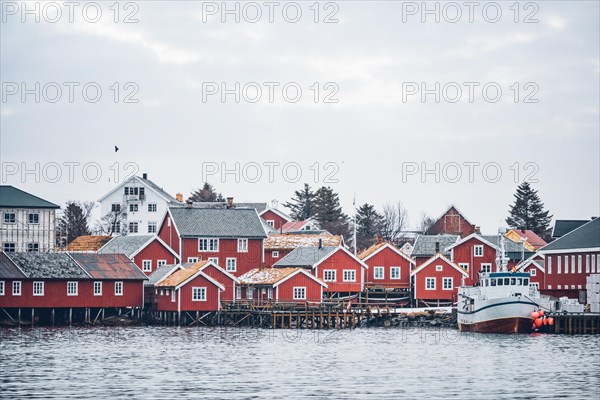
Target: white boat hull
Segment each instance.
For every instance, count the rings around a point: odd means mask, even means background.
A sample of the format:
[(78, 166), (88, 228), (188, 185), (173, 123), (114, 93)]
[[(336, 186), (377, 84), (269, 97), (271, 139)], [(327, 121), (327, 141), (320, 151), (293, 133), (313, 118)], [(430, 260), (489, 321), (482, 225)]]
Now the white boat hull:
[(469, 299), (465, 299), (457, 304), (457, 318), (458, 326), (461, 331), (469, 331), (485, 333), (524, 333), (531, 332), (531, 327), (532, 323), (530, 314), (538, 309), (538, 304), (526, 298), (520, 297), (503, 297), (484, 300), (475, 299), (471, 305)]

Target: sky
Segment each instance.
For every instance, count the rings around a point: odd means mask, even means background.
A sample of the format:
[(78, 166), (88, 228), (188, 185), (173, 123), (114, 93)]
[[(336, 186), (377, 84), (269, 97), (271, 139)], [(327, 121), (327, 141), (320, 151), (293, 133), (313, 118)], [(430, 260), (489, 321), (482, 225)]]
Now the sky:
[(95, 201), (131, 173), (144, 174), (169, 192), (188, 194), (207, 180), (219, 191), (240, 201), (286, 202), (305, 182), (316, 188), (329, 185), (338, 192), (346, 214), (353, 214), (353, 200), (377, 206), (401, 201), (409, 214), (411, 228), (418, 224), (422, 211), (437, 218), (452, 203), (486, 233), (494, 233), (504, 222), (518, 184), (527, 179), (556, 219), (585, 219), (600, 214), (600, 120), (599, 2), (591, 1), (485, 2), (476, 2), (472, 9), (460, 2), (337, 1), (333, 2), (171, 2), (157, 1), (80, 3), (72, 8), (63, 2), (1, 2), (0, 76), (2, 83), (0, 122), (1, 184), (12, 185), (61, 205), (68, 200)]

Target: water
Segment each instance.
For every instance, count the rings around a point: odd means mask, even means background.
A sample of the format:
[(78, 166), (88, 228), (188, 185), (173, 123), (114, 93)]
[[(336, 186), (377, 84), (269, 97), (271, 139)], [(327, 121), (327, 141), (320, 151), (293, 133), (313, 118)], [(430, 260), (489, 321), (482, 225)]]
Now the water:
[(175, 398), (295, 398), (460, 399), (600, 398), (600, 336), (500, 335), (460, 334), (452, 329), (375, 328), (338, 331), (269, 330), (222, 328), (129, 327), (125, 328), (45, 328), (0, 330), (0, 398), (144, 398), (168, 399)]

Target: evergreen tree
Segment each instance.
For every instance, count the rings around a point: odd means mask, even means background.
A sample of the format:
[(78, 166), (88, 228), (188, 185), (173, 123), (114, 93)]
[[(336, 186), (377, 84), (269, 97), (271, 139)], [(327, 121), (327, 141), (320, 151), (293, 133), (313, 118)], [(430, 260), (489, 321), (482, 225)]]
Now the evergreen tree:
[(515, 203), (511, 206), (509, 211), (510, 215), (505, 221), (512, 229), (525, 229), (530, 230), (543, 237), (547, 237), (547, 233), (552, 217), (547, 210), (544, 210), (544, 205), (541, 201), (536, 190), (533, 189), (528, 182), (523, 182), (517, 189), (515, 196)]
[(376, 240), (376, 236), (382, 233), (382, 229), (384, 222), (383, 216), (376, 211), (374, 206), (366, 203), (359, 207), (356, 214), (357, 232), (357, 250), (365, 249), (374, 244)]
[(57, 222), (57, 238), (59, 241), (58, 245), (64, 245), (69, 243), (79, 236), (92, 235), (88, 225), (88, 220), (94, 206), (94, 202), (85, 202), (67, 201), (62, 217), (59, 218)]
[(290, 202), (287, 202), (283, 205), (291, 211), (291, 215), (295, 220), (299, 221), (303, 221), (308, 219), (314, 216), (315, 208), (315, 194), (312, 190), (309, 185), (305, 183), (303, 189), (295, 192)]
[(326, 230), (335, 235), (342, 235), (347, 238), (350, 236), (350, 232), (349, 223), (347, 215), (343, 213), (339, 200), (339, 196), (329, 187), (322, 187), (315, 192), (314, 211), (315, 218), (320, 224), (321, 228)]
[(225, 201), (221, 193), (217, 193), (215, 189), (212, 185), (207, 182), (205, 182), (202, 188), (195, 191), (191, 193), (190, 198), (189, 196), (188, 201), (199, 202), (221, 202)]

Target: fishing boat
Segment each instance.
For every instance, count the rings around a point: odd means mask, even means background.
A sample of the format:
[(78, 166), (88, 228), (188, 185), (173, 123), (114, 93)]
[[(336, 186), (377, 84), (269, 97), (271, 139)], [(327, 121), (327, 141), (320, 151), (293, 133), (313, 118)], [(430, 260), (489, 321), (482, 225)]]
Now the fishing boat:
[(486, 333), (526, 333), (531, 332), (532, 328), (531, 314), (540, 308), (540, 294), (536, 287), (530, 284), (530, 273), (509, 271), (507, 267), (509, 259), (505, 253), (505, 236), (499, 231), (500, 244), (496, 259), (496, 271), (487, 273), (481, 273), (476, 286), (461, 286), (458, 290), (457, 315), (458, 328), (462, 331)]

